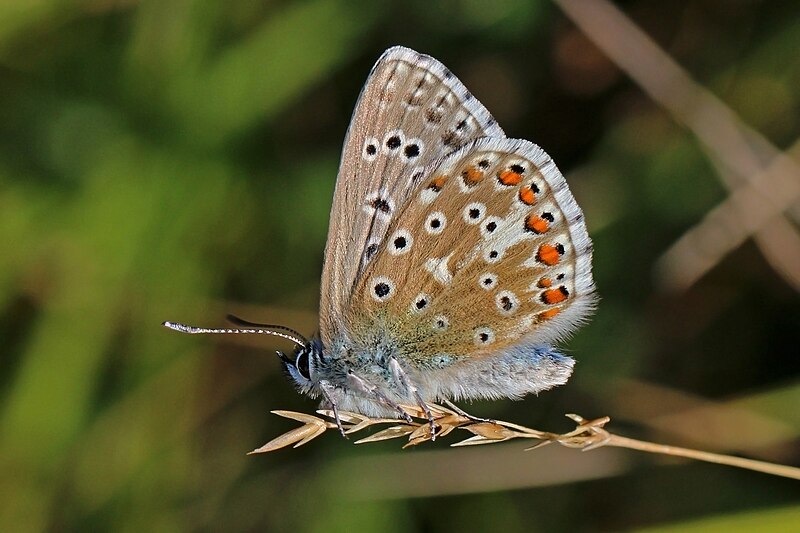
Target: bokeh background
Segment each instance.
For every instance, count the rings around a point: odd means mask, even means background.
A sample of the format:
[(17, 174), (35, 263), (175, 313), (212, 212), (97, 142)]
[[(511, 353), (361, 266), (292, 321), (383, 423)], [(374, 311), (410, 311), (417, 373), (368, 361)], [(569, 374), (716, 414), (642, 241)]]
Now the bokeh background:
[(781, 531), (800, 530), (800, 488), (794, 480), (612, 448), (585, 453), (553, 447), (526, 453), (524, 441), (457, 450), (446, 447), (456, 436), (402, 452), (398, 441), (356, 446), (331, 432), (303, 447), (253, 457), (244, 454), (297, 425), (268, 413), (274, 408), (313, 412), (315, 403), (294, 393), (272, 351), (291, 347), (270, 338), (183, 336), (158, 326), (165, 319), (220, 326), (228, 312), (314, 334), (324, 240), (340, 149), (355, 100), (373, 62), (388, 45), (404, 44), (442, 60), (492, 112), (509, 135), (536, 141), (555, 158), (584, 209), (596, 251), (596, 278), (602, 300), (596, 316), (564, 348), (580, 361), (571, 383), (537, 398), (467, 405), (471, 412), (552, 431), (571, 430), (564, 413), (612, 417), (611, 430), (628, 436), (796, 465), (800, 462), (800, 156), (800, 7), (796, 2), (742, 1), (471, 0), (386, 2), (330, 0), (6, 0), (0, 8), (0, 531), (560, 531)]

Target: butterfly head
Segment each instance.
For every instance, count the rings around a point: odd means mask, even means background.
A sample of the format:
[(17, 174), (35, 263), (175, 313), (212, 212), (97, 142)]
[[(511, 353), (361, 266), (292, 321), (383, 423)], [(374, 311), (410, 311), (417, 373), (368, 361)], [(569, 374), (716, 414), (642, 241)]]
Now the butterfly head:
[(287, 356), (284, 352), (279, 351), (277, 352), (285, 371), (301, 392), (306, 393), (313, 393), (317, 380), (317, 372), (321, 365), (323, 357), (323, 349), (322, 344), (317, 338), (302, 345), (298, 345), (295, 349), (292, 357)]
[(295, 330), (282, 325), (264, 324), (247, 321), (232, 315), (228, 315), (228, 320), (238, 327), (231, 328), (207, 328), (194, 326), (173, 322), (163, 322), (164, 327), (184, 333), (193, 334), (260, 334), (276, 336), (293, 342), (296, 346), (292, 357), (287, 356), (284, 352), (277, 352), (286, 373), (296, 385), (300, 391), (313, 397), (318, 397), (320, 393), (320, 372), (324, 373), (326, 360), (323, 353), (323, 343), (318, 339), (309, 340)]

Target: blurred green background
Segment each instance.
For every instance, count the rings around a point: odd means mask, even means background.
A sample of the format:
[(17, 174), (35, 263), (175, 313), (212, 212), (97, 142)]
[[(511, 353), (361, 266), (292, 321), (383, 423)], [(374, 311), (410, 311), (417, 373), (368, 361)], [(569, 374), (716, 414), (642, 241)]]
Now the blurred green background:
[[(449, 450), (454, 437), (401, 452), (398, 440), (358, 447), (330, 432), (302, 448), (249, 457), (245, 453), (296, 425), (268, 413), (274, 408), (312, 412), (316, 403), (293, 392), (272, 351), (291, 347), (274, 339), (187, 337), (159, 327), (163, 319), (222, 326), (226, 312), (315, 333), (322, 254), (341, 143), (360, 87), (376, 58), (390, 45), (403, 44), (439, 58), (473, 91), (511, 136), (532, 139), (554, 156), (584, 209), (596, 249), (595, 276), (603, 300), (595, 317), (564, 348), (580, 361), (570, 384), (535, 398), (468, 405), (469, 411), (555, 432), (572, 429), (563, 413), (613, 417), (610, 429), (629, 436), (796, 465), (800, 462), (800, 317), (797, 251), (798, 198), (787, 193), (766, 217), (758, 191), (777, 191), (776, 180), (795, 187), (800, 179), (794, 169), (758, 180), (727, 141), (731, 123), (764, 169), (800, 137), (800, 7), (796, 2), (635, 0), (618, 3), (629, 25), (645, 32), (729, 111), (727, 127), (694, 103), (678, 114), (643, 90), (648, 80), (681, 95), (645, 48), (623, 48), (639, 74), (608, 58), (565, 13), (586, 8), (587, 2), (517, 0), (380, 3), (363, 1), (167, 0), (0, 0), (0, 531), (540, 531), (578, 530), (800, 531), (800, 489), (797, 482), (729, 468), (606, 448), (586, 453), (552, 447), (524, 454), (525, 442)], [(675, 280), (692, 265), (687, 249), (708, 260), (710, 270), (688, 287)], [(632, 35), (628, 26), (587, 17), (605, 39)], [(738, 226), (760, 219), (759, 239), (735, 238)], [(715, 221), (709, 214), (726, 201), (734, 216)], [(713, 238), (680, 241), (698, 224)], [(731, 254), (710, 253), (729, 241)]]

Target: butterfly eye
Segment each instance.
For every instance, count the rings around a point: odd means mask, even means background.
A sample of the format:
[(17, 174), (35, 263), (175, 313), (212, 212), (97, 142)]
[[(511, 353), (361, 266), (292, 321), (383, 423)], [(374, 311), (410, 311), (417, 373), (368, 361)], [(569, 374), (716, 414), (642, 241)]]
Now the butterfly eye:
[(302, 377), (306, 379), (310, 380), (309, 357), (309, 350), (302, 348), (297, 354), (294, 364), (295, 367)]

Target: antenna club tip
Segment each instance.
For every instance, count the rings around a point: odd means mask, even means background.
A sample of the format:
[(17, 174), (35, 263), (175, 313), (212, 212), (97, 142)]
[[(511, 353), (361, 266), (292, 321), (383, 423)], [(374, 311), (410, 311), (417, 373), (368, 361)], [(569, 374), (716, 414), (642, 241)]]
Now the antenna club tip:
[(172, 330), (180, 332), (187, 333), (191, 332), (191, 328), (183, 324), (178, 323), (169, 321), (162, 322), (162, 326)]

